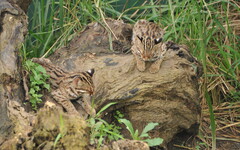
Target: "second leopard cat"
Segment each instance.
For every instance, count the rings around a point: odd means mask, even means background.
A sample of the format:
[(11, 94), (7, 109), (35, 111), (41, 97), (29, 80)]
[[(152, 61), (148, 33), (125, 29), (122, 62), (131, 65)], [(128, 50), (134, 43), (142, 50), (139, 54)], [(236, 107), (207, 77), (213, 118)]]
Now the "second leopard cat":
[(137, 65), (137, 69), (140, 71), (145, 71), (146, 68), (145, 65), (146, 62), (151, 62), (151, 65), (149, 69), (150, 73), (156, 73), (159, 71), (160, 67), (165, 55), (166, 51), (166, 46), (163, 42), (163, 40), (164, 30), (160, 28), (157, 24), (142, 19), (142, 20), (137, 21), (133, 28), (132, 45), (132, 52), (135, 57)]
[[(95, 113), (95, 109), (91, 107), (91, 95), (93, 94), (94, 90), (94, 85), (92, 79), (92, 77), (94, 73), (94, 69), (89, 70), (85, 72), (67, 72), (60, 68), (52, 64), (52, 63), (49, 59), (43, 58), (33, 58), (32, 61), (41, 65), (45, 68), (47, 72), (50, 76), (51, 92), (52, 97), (60, 104), (65, 108), (68, 113), (76, 115), (79, 115), (79, 113), (71, 102), (70, 100), (77, 99), (81, 97), (82, 97), (81, 105), (85, 112), (90, 115), (94, 116), (96, 112)], [(84, 114), (80, 114), (82, 117), (87, 116)]]

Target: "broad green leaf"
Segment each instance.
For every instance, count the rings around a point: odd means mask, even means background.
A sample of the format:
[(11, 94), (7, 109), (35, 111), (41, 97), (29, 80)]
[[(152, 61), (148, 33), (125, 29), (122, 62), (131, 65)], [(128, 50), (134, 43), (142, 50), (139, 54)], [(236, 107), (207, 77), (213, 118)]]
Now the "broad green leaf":
[(50, 84), (44, 84), (44, 87), (48, 90), (50, 90)]
[(39, 84), (35, 81), (32, 81), (31, 83), (31, 87), (34, 88), (34, 86), (38, 85)]
[(40, 79), (41, 78), (39, 74), (36, 73), (34, 76), (34, 79), (39, 85)]
[(37, 92), (41, 89), (40, 88), (39, 86), (34, 86), (35, 91)]
[(40, 98), (41, 97), (44, 95), (40, 94), (36, 94), (36, 97)]
[(91, 127), (94, 125), (95, 125), (95, 119), (91, 117), (88, 121)]
[(95, 129), (96, 130), (97, 130), (104, 124), (101, 122), (97, 122), (94, 127)]
[(99, 149), (102, 144), (103, 140), (104, 140), (103, 136), (99, 136), (101, 137), (98, 139), (98, 148), (96, 149)]
[[(46, 83), (42, 80), (38, 80), (37, 83), (39, 85), (45, 84)], [(39, 77), (40, 77), (40, 76), (39, 75)]]
[(35, 70), (44, 74), (46, 74), (46, 72), (45, 68), (40, 65), (39, 65), (34, 69), (37, 69)]
[(146, 133), (151, 130), (155, 128), (154, 127), (158, 125), (158, 123), (149, 123), (143, 130), (140, 136), (141, 137), (146, 137)]
[(108, 123), (104, 120), (100, 118), (95, 119), (103, 123), (108, 125)]
[(32, 87), (29, 92), (30, 94), (34, 94), (35, 92), (35, 91)]
[(157, 146), (163, 143), (163, 139), (161, 138), (156, 138), (152, 139), (147, 139), (143, 141), (147, 142), (150, 147), (155, 146)]
[(140, 135), (141, 139), (143, 137), (149, 137), (148, 133), (144, 133), (146, 134), (142, 134)]
[(134, 130), (130, 121), (126, 119), (118, 119), (120, 120), (120, 124), (121, 122), (125, 124), (126, 127), (130, 133), (133, 138), (134, 134)]
[(33, 74), (34, 79), (36, 75), (37, 76), (38, 76), (38, 72), (37, 74), (36, 70), (31, 69), (33, 70), (31, 70)]
[(47, 74), (42, 74), (45, 80), (49, 78), (50, 76), (50, 75), (46, 73)]
[(134, 132), (133, 139), (136, 140), (140, 140), (139, 136), (138, 133), (139, 135), (138, 129)]
[(32, 61), (28, 60), (26, 62), (26, 66), (28, 67), (29, 71), (33, 65), (34, 67), (34, 63)]
[(116, 104), (118, 102), (114, 102), (110, 103), (106, 105), (97, 113), (95, 117), (96, 117), (96, 118), (100, 116), (100, 114), (112, 105)]

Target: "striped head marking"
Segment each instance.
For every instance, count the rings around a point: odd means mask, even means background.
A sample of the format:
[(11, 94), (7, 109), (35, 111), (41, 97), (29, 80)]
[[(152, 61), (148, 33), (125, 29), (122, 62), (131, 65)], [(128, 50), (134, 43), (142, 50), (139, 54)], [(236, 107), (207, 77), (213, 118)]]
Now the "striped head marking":
[(132, 45), (132, 52), (145, 61), (154, 61), (159, 58), (160, 58), (163, 52), (162, 53), (162, 48), (163, 40), (164, 30), (159, 27), (158, 25), (153, 22), (149, 22), (145, 20), (140, 20), (138, 21), (137, 21), (133, 28)]
[(91, 95), (93, 95), (94, 91), (94, 86), (92, 78), (94, 73), (94, 69), (90, 69), (90, 70), (83, 72), (77, 74), (73, 76), (73, 82), (75, 86), (76, 91), (79, 93), (87, 93)]

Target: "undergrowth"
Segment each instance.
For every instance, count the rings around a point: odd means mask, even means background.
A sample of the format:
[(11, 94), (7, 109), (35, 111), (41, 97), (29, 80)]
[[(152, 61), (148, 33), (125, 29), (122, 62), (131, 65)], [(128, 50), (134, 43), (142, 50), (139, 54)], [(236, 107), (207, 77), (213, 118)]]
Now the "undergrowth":
[[(124, 138), (120, 131), (122, 128), (118, 126), (114, 123), (109, 124), (104, 120), (100, 117), (103, 112), (111, 106), (117, 103), (115, 101), (114, 103), (110, 103), (104, 106), (94, 117), (89, 117), (91, 118), (87, 120), (90, 128), (90, 144), (96, 144), (98, 150), (104, 143), (108, 143), (112, 141), (116, 141), (120, 139), (124, 139)], [(154, 129), (154, 127), (158, 125), (158, 123), (149, 123), (143, 130), (141, 134), (138, 133), (138, 130), (134, 130), (132, 124), (129, 120), (125, 119), (123, 114), (120, 113), (122, 112), (117, 111), (115, 117), (118, 121), (120, 123), (122, 123), (127, 127), (125, 128), (129, 131), (131, 135), (133, 140), (137, 140), (144, 141), (150, 146), (157, 146), (163, 143), (163, 139), (159, 138), (154, 138), (152, 140), (148, 134), (148, 132)]]
[(125, 119), (119, 119), (119, 122), (124, 124), (129, 132), (130, 132), (130, 134), (133, 140), (137, 140), (144, 141), (151, 147), (160, 145), (161, 143), (162, 145), (163, 139), (161, 138), (156, 138), (150, 139), (150, 137), (147, 132), (151, 131), (156, 126), (160, 124), (156, 123), (148, 123), (141, 133), (140, 135), (138, 129), (134, 130), (134, 129), (131, 122), (129, 120)]
[[(109, 142), (114, 140), (123, 139), (124, 139), (120, 132), (120, 130), (121, 128), (113, 123), (110, 124), (104, 120), (100, 118), (101, 113), (111, 106), (112, 105), (117, 104), (115, 103), (109, 103), (100, 110), (95, 116), (90, 118), (87, 120), (90, 128), (90, 144), (96, 144), (98, 149), (99, 148), (103, 145), (103, 142)], [(97, 140), (97, 144), (96, 142), (95, 140)]]
[[(47, 56), (62, 46), (67, 44), (71, 39), (89, 23), (95, 21), (104, 24), (104, 19), (108, 17), (118, 19), (122, 19), (128, 23), (133, 23), (142, 18), (149, 20), (153, 20), (166, 30), (164, 41), (171, 40), (177, 43), (184, 44), (188, 46), (191, 52), (203, 65), (204, 72), (201, 84), (201, 103), (203, 108), (208, 107), (209, 113), (211, 133), (211, 146), (214, 150), (216, 146), (216, 119), (214, 116), (214, 111), (217, 107), (225, 103), (233, 104), (239, 101), (240, 97), (240, 64), (240, 55), (239, 51), (240, 47), (240, 30), (239, 26), (240, 22), (240, 2), (236, 0), (227, 1), (223, 0), (211, 0), (207, 1), (201, 0), (186, 0), (176, 1), (168, 0), (164, 1), (158, 0), (143, 1), (104, 0), (33, 0), (33, 1), (28, 13), (29, 19), (29, 34), (24, 44), (23, 52), (27, 58), (36, 57), (43, 57)], [(229, 123), (235, 124), (235, 120)], [(202, 141), (205, 141), (203, 136)]]
[(36, 110), (37, 108), (37, 104), (42, 102), (41, 98), (43, 95), (39, 92), (43, 89), (47, 89), (49, 92), (50, 88), (50, 84), (46, 82), (48, 81), (49, 76), (46, 72), (45, 68), (44, 68), (40, 65), (31, 61), (32, 60), (26, 60), (23, 65), (24, 65), (25, 70), (28, 72), (30, 84), (29, 82), (29, 94), (30, 98), (29, 101), (30, 102), (33, 109)]

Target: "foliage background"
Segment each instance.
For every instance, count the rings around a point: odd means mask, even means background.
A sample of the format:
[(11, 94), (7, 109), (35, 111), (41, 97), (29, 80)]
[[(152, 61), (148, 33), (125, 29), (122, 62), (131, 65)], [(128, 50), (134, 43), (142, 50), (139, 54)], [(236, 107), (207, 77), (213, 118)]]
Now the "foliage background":
[(216, 139), (224, 138), (224, 140), (234, 139), (233, 141), (239, 142), (240, 126), (240, 102), (240, 70), (240, 2), (236, 0), (137, 0), (44, 0), (33, 0), (28, 12), (29, 20), (29, 33), (22, 48), (22, 55), (25, 60), (34, 57), (46, 57), (60, 47), (65, 45), (80, 31), (89, 23), (94, 21), (101, 22), (108, 17), (117, 19), (121, 19), (129, 23), (133, 23), (142, 18), (154, 21), (159, 24), (162, 28), (166, 28), (166, 33), (164, 40), (171, 40), (177, 43), (186, 45), (190, 48), (191, 52), (203, 65), (204, 73), (201, 83), (201, 93), (202, 114), (201, 132), (203, 133), (198, 136), (201, 141), (205, 143), (205, 147), (216, 148)]

